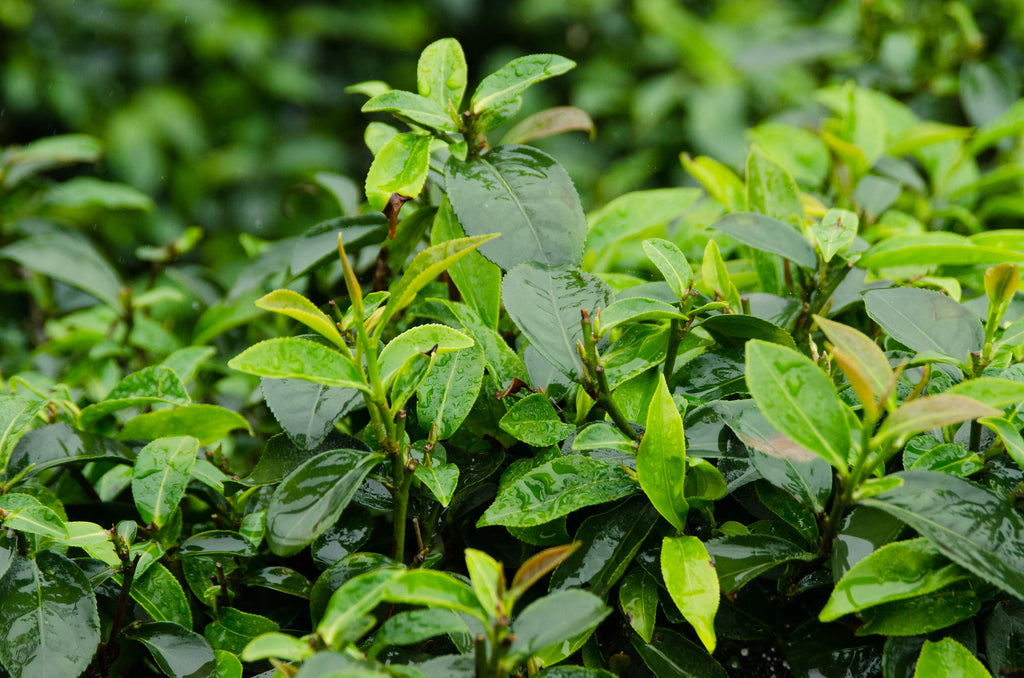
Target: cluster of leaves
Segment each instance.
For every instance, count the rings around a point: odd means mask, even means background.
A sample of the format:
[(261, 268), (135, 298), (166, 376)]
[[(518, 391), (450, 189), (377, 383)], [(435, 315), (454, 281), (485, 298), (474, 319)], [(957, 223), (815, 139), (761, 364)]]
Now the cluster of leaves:
[[(34, 309), (25, 323), (53, 338), (0, 397), (0, 663), (11, 676), (97, 675), (240, 676), (245, 672), (285, 676), (727, 676), (759, 671), (800, 675), (981, 676), (1024, 670), (1024, 520), (1019, 507), (1024, 490), (1024, 325), (1016, 298), (1024, 232), (984, 229), (991, 214), (1013, 214), (1024, 109), (1011, 102), (976, 129), (929, 122), (880, 92), (849, 84), (816, 92), (830, 112), (813, 130), (776, 122), (756, 128), (743, 175), (708, 157), (683, 157), (683, 167), (702, 187), (634, 191), (585, 215), (569, 175), (551, 155), (526, 144), (555, 133), (592, 128), (586, 113), (566, 107), (542, 111), (489, 138), (516, 115), (526, 89), (575, 65), (550, 53), (517, 58), (481, 80), (466, 104), (468, 68), (459, 43), (445, 38), (420, 55), (415, 93), (363, 82), (367, 112), (392, 114), (405, 128), (372, 121), (365, 136), (376, 157), (365, 180), (367, 210), (316, 225), (299, 236), (261, 245), (228, 299), (209, 304), (185, 340), (174, 330), (179, 305), (203, 286), (174, 260), (194, 238), (137, 253), (154, 267), (144, 283), (129, 286), (89, 242), (52, 225), (83, 210), (146, 209), (144, 198), (126, 187), (89, 180), (48, 184), (43, 174), (61, 164), (95, 161), (99, 147), (90, 137), (57, 138), (2, 150), (2, 256), (19, 275), (7, 284)], [(279, 335), (236, 351), (237, 328), (267, 310)], [(247, 466), (240, 429), (272, 434)], [(79, 369), (47, 374), (68, 354), (88, 357)]]

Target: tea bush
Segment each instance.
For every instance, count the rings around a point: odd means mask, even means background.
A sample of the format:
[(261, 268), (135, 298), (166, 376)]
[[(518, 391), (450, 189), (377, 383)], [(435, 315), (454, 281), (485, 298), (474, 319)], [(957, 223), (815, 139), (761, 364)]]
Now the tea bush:
[[(103, 157), (103, 143), (88, 135), (61, 135), (2, 149), (0, 164), (4, 395), (0, 395), (0, 663), (11, 676), (593, 676), (986, 676), (1024, 672), (1024, 420), (1024, 321), (1017, 292), (1024, 234), (1017, 229), (1024, 104), (996, 62), (969, 63), (959, 89), (974, 126), (933, 119), (882, 91), (849, 81), (808, 89), (821, 107), (812, 117), (753, 126), (742, 165), (682, 153), (688, 186), (628, 192), (586, 213), (568, 171), (533, 142), (594, 130), (582, 108), (558, 106), (518, 116), (528, 88), (573, 69), (574, 61), (548, 53), (515, 58), (483, 78), (471, 71), (459, 41), (442, 38), (420, 53), (413, 92), (372, 80), (352, 87), (365, 96), (365, 139), (374, 156), (359, 193), (340, 174), (315, 177), (343, 213), (281, 240), (241, 239), (250, 256), (226, 292), (189, 256), (203, 232), (190, 227), (161, 246), (138, 246), (131, 266), (111, 264), (91, 225), (127, 224), (158, 209), (139, 189), (74, 171)], [(972, 12), (954, 2), (943, 17), (961, 27), (953, 45), (970, 45)], [(922, 81), (950, 67), (921, 57)], [(691, 14), (662, 8), (676, 25)]]

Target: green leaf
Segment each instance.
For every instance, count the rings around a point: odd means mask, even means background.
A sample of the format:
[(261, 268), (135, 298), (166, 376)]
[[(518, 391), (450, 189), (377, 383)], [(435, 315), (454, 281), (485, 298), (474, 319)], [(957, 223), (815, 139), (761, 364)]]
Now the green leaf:
[(238, 532), (231, 530), (208, 530), (192, 535), (178, 546), (178, 554), (184, 557), (224, 555), (242, 557), (250, 557), (256, 555), (256, 549), (251, 542)]
[(861, 267), (874, 270), (899, 266), (992, 265), (1006, 263), (1019, 263), (1024, 261), (1024, 254), (1009, 249), (978, 244), (963, 236), (946, 232), (929, 232), (911, 235), (897, 235), (880, 241), (863, 254), (857, 263)]
[(984, 329), (980, 319), (967, 309), (948, 297), (937, 292), (918, 288), (891, 288), (864, 293), (865, 304), (868, 315), (874, 320), (893, 338), (915, 351), (936, 351), (962, 362), (967, 360), (968, 353), (982, 349), (984, 342)]
[(154, 206), (153, 200), (147, 195), (128, 185), (110, 182), (84, 176), (73, 178), (52, 187), (45, 193), (45, 202), (56, 207), (69, 209), (98, 208), (110, 210), (130, 210), (151, 211)]
[(786, 491), (769, 484), (759, 483), (755, 487), (757, 497), (766, 508), (796, 530), (803, 539), (808, 548), (812, 548), (819, 543), (819, 534), (818, 517), (807, 507)]
[(530, 379), (525, 365), (519, 356), (493, 328), (486, 326), (475, 312), (464, 304), (442, 300), (443, 305), (457, 318), (463, 329), (473, 337), (476, 346), (482, 351), (486, 364), (486, 369), (500, 386), (507, 387), (516, 378), (527, 384)]
[(592, 139), (596, 133), (596, 128), (593, 121), (587, 112), (574, 106), (560, 106), (546, 109), (538, 112), (524, 119), (508, 130), (502, 138), (500, 144), (526, 144), (540, 139), (570, 131), (586, 131)]
[(642, 246), (646, 255), (657, 268), (676, 296), (681, 300), (685, 298), (693, 281), (693, 275), (692, 270), (685, 256), (676, 244), (660, 238), (650, 238), (642, 242)]
[(504, 568), (500, 563), (484, 552), (468, 547), (465, 551), (465, 556), (467, 571), (473, 584), (473, 589), (481, 606), (489, 618), (494, 618), (505, 587)]
[[(789, 221), (793, 215), (801, 219), (804, 215), (804, 209), (796, 183), (787, 171), (755, 145), (747, 159), (747, 210), (761, 214), (784, 223)], [(816, 263), (807, 267), (812, 269), (816, 267)]]
[(481, 388), (485, 365), (484, 353), (478, 350), (464, 350), (443, 355), (436, 360), (417, 389), (417, 415), (421, 428), (431, 433), (435, 440), (444, 440), (454, 435), (474, 405)]
[(932, 594), (885, 603), (865, 609), (858, 614), (864, 622), (857, 630), (857, 635), (880, 634), (890, 636), (917, 636), (950, 627), (977, 615), (981, 608), (981, 602), (973, 589), (965, 582)]
[(233, 430), (244, 429), (251, 434), (251, 429), (247, 420), (235, 411), (211, 404), (195, 404), (173, 409), (150, 412), (137, 416), (127, 422), (118, 435), (119, 440), (149, 440), (161, 437), (189, 435), (194, 436), (201, 445), (210, 445), (223, 439)]
[(255, 304), (258, 308), (282, 314), (297, 320), (338, 346), (345, 346), (344, 340), (341, 336), (334, 321), (304, 296), (291, 290), (285, 289), (278, 289), (258, 299)]
[(83, 549), (90, 557), (98, 559), (112, 567), (120, 567), (121, 562), (114, 549), (111, 540), (111, 533), (97, 524), (83, 521), (72, 521), (65, 524), (69, 536), (61, 542), (65, 545)]
[(339, 418), (347, 411), (354, 409), (363, 402), (362, 394), (354, 389), (346, 389), (295, 379), (280, 379), (262, 378), (261, 389), (268, 407), (291, 441), (300, 449), (312, 450), (321, 444), (331, 432)]
[(857, 236), (859, 224), (859, 219), (855, 213), (841, 209), (830, 209), (819, 222), (815, 222), (812, 227), (812, 231), (820, 249), (823, 261), (827, 263), (837, 254), (843, 254), (847, 252)]
[(577, 266), (581, 261), (587, 234), (587, 225), (578, 195), (566, 171), (551, 157), (539, 150), (524, 146), (500, 146), (484, 156), (461, 161), (453, 155), (446, 164), (446, 188), (451, 205), (463, 229), (469, 236), (479, 236), (500, 229), (501, 237), (480, 247), (480, 253), (507, 271), (522, 263), (533, 262), (555, 266)]
[(241, 662), (235, 654), (222, 650), (214, 650), (216, 660), (215, 675), (218, 678), (242, 678), (243, 674), (243, 667)]
[(637, 477), (641, 487), (659, 513), (681, 533), (685, 530), (689, 506), (684, 494), (684, 481), (687, 467), (682, 419), (669, 391), (664, 375), (659, 373), (659, 385), (652, 398), (646, 420), (646, 428), (637, 453), (636, 467)]
[(217, 610), (217, 616), (214, 620), (207, 624), (204, 630), (204, 636), (215, 650), (225, 650), (237, 655), (242, 653), (255, 638), (263, 634), (277, 632), (279, 628), (278, 624), (267, 618), (259, 615), (248, 613), (229, 607), (224, 607)]
[(435, 101), (424, 96), (401, 90), (392, 90), (373, 97), (364, 104), (361, 110), (365, 113), (376, 112), (388, 112), (404, 122), (441, 132), (458, 132), (458, 127), (446, 110)]
[(703, 649), (675, 631), (659, 627), (654, 630), (652, 641), (646, 643), (637, 638), (631, 638), (632, 644), (648, 668), (659, 678), (727, 678), (726, 670)]
[(548, 397), (542, 393), (535, 393), (515, 402), (499, 422), (500, 428), (519, 440), (536, 447), (543, 447), (556, 444), (566, 438), (575, 431), (575, 426), (563, 422), (559, 417)]
[(651, 642), (657, 615), (658, 599), (658, 582), (640, 567), (635, 567), (622, 581), (618, 590), (619, 604), (631, 627), (646, 644)]
[(875, 342), (862, 333), (846, 325), (815, 315), (815, 322), (835, 348), (840, 351), (837, 360), (864, 406), (869, 408), (893, 390), (893, 371), (885, 355)]
[(427, 569), (416, 569), (403, 572), (400, 577), (391, 581), (386, 596), (388, 601), (406, 604), (421, 605), (467, 613), (487, 623), (487, 617), (478, 598), (471, 588), (461, 581), (446, 573)]
[(722, 594), (730, 594), (761, 574), (780, 564), (794, 560), (811, 561), (816, 557), (790, 541), (775, 536), (755, 534), (720, 537), (706, 543), (706, 547), (714, 562)]
[(435, 637), (450, 634), (467, 633), (466, 623), (453, 611), (445, 609), (428, 608), (403, 611), (389, 618), (381, 627), (374, 639), (375, 644), (384, 646), (393, 645), (412, 645), (421, 643)]
[(698, 325), (704, 329), (720, 344), (725, 347), (737, 347), (745, 344), (746, 340), (754, 338), (760, 339), (792, 348), (797, 348), (792, 335), (782, 328), (766, 320), (755, 316), (743, 314), (722, 313), (704, 318)]
[[(501, 281), (502, 277), (501, 269), (478, 252), (471, 252), (450, 266), (447, 271), (465, 303), (473, 309), (487, 327), (493, 329), (497, 327), (500, 310)], [(432, 245), (436, 245), (466, 236), (452, 209), (451, 204), (445, 196), (434, 220), (430, 235)]]
[(1024, 601), (1003, 600), (994, 605), (992, 613), (988, 619), (985, 628), (985, 648), (989, 665), (995, 670), (1005, 672), (1012, 669), (1024, 669)]
[(0, 258), (11, 259), (39, 274), (53, 278), (85, 292), (116, 309), (122, 308), (121, 293), (123, 285), (117, 273), (88, 240), (61, 232), (51, 232), (22, 239), (0, 249)]
[(433, 101), (443, 110), (458, 112), (466, 90), (468, 73), (465, 55), (458, 41), (452, 38), (445, 38), (436, 41), (424, 48), (420, 55), (417, 66), (417, 85), (419, 94)]
[(684, 319), (686, 316), (679, 312), (676, 307), (665, 302), (643, 297), (628, 297), (614, 302), (606, 308), (602, 309), (598, 318), (597, 331), (603, 336), (619, 325), (630, 322), (638, 322), (652, 320), (661, 320)]
[(529, 471), (501, 490), (495, 500), (478, 522), (478, 526), (497, 525), (524, 527), (544, 524), (581, 508), (611, 501), (633, 494), (640, 488), (621, 466), (580, 456), (558, 457)]
[(944, 556), (995, 586), (1019, 598), (1024, 598), (1024, 558), (1017, 535), (1024, 534), (1024, 519), (1004, 496), (949, 474), (925, 471), (906, 471), (888, 476), (900, 482), (896, 488), (859, 501), (865, 505), (880, 509), (902, 520), (931, 542)]
[(965, 647), (951, 638), (945, 638), (936, 642), (926, 640), (919, 656), (914, 674), (914, 678), (991, 678), (991, 674), (987, 671), (982, 663)]
[(459, 466), (453, 463), (442, 463), (435, 461), (430, 466), (420, 465), (414, 470), (415, 477), (423, 483), (438, 502), (444, 507), (448, 507), (456, 489), (459, 477)]
[(32, 534), (44, 535), (58, 539), (65, 539), (69, 537), (69, 533), (64, 521), (57, 512), (42, 503), (34, 497), (27, 494), (15, 493), (11, 493), (0, 496), (0, 520), (5, 528)]
[(508, 314), (538, 352), (563, 374), (575, 380), (583, 371), (576, 345), (582, 340), (581, 310), (587, 310), (592, 317), (597, 308), (609, 305), (612, 297), (611, 290), (596, 277), (576, 270), (560, 271), (547, 269), (531, 264), (524, 264), (508, 272), (503, 283), (502, 297)]
[(67, 558), (53, 551), (40, 551), (33, 558), (16, 555), (0, 581), (0, 662), (13, 678), (78, 676), (86, 669), (94, 655), (100, 640), (100, 626), (97, 605), (89, 580), (79, 567)]
[(301, 661), (313, 655), (315, 651), (308, 643), (288, 635), (276, 632), (263, 633), (249, 642), (241, 653), (240, 658), (245, 662), (254, 662), (263, 659), (273, 658), (296, 662)]
[(162, 528), (184, 496), (191, 471), (197, 460), (199, 441), (191, 436), (160, 438), (146, 445), (140, 452), (136, 461), (132, 481), (132, 492), (136, 507), (144, 521)]
[[(687, 187), (633, 191), (620, 196), (588, 214), (588, 228), (585, 261), (585, 269), (596, 273), (607, 269), (618, 257), (618, 246), (630, 240), (635, 240), (651, 235), (663, 235), (670, 224), (685, 214), (705, 195), (699, 188)], [(672, 254), (666, 252), (670, 257), (675, 258)], [(681, 268), (680, 273), (686, 270)]]
[(267, 540), (272, 551), (279, 556), (290, 556), (298, 552), (337, 520), (370, 470), (379, 463), (384, 455), (352, 449), (339, 449), (325, 452), (306, 461), (288, 475), (275, 490), (271, 498), (267, 516)]
[(387, 387), (405, 363), (416, 354), (429, 354), (431, 357), (472, 347), (474, 341), (468, 336), (460, 331), (441, 324), (424, 324), (407, 330), (390, 341), (381, 352), (378, 358), (381, 380)]
[(749, 388), (765, 418), (778, 430), (809, 450), (819, 455), (842, 473), (846, 473), (850, 442), (849, 423), (833, 386), (828, 378), (816, 365), (803, 355), (789, 348), (755, 339), (747, 343), (746, 352), (747, 381)]
[[(21, 438), (30, 428), (37, 415), (47, 404), (45, 400), (27, 398), (20, 396), (0, 396), (0, 475), (8, 470), (9, 463), (15, 460), (12, 456)], [(15, 467), (14, 471), (20, 471), (23, 467)]]
[(245, 585), (264, 588), (291, 596), (306, 600), (310, 597), (312, 585), (308, 579), (300, 573), (290, 568), (279, 566), (268, 566), (255, 571), (245, 578)]
[(5, 187), (11, 188), (25, 178), (65, 164), (97, 162), (102, 153), (102, 143), (95, 137), (83, 134), (68, 134), (45, 137), (22, 146), (7, 147), (5, 161), (9, 166), (3, 179)]
[(353, 552), (342, 557), (332, 564), (316, 579), (310, 592), (309, 605), (310, 616), (315, 625), (322, 617), (333, 594), (346, 582), (358, 575), (386, 568), (394, 568), (400, 565), (390, 558), (376, 553), (366, 552)]
[(528, 605), (513, 622), (511, 629), (514, 639), (508, 653), (513, 655), (530, 656), (552, 646), (558, 645), (582, 635), (589, 635), (611, 611), (600, 598), (591, 593), (576, 588), (552, 593)]
[(973, 419), (1000, 416), (1001, 412), (969, 397), (947, 393), (940, 394), (919, 398), (903, 404), (890, 414), (877, 433), (878, 439), (901, 439), (913, 434)]
[(1007, 453), (1023, 470), (1024, 468), (1024, 437), (1022, 437), (1016, 425), (1001, 417), (986, 417), (977, 421), (997, 433), (1003, 443)]
[(638, 496), (629, 499), (610, 510), (590, 517), (583, 521), (573, 538), (573, 542), (581, 544), (553, 571), (549, 587), (552, 591), (573, 588), (586, 588), (606, 600), (612, 587), (629, 567), (644, 541), (657, 522), (657, 513), (645, 497)]
[(83, 409), (81, 415), (82, 426), (86, 428), (108, 414), (128, 408), (156, 404), (188, 405), (191, 401), (184, 384), (175, 372), (167, 366), (156, 365), (144, 368), (125, 377), (101, 402)]
[[(365, 188), (368, 202), (373, 209), (380, 211), (385, 209), (393, 192), (408, 198), (416, 198), (424, 187), (429, 168), (431, 136), (419, 133), (399, 133), (392, 137), (377, 153), (366, 177)], [(399, 93), (392, 92), (382, 96), (388, 97)]]
[(709, 653), (713, 653), (716, 645), (714, 619), (718, 609), (720, 597), (718, 577), (706, 549), (698, 537), (665, 537), (662, 542), (661, 557), (661, 571), (670, 596), (685, 618), (694, 628), (698, 636)]
[(313, 341), (292, 337), (262, 341), (250, 347), (228, 362), (228, 367), (248, 374), (279, 379), (295, 378), (331, 386), (368, 390), (359, 372), (353, 363), (335, 350)]
[(485, 131), (498, 125), (512, 116), (519, 108), (521, 94), (533, 84), (564, 73), (575, 67), (575, 62), (553, 54), (533, 54), (512, 60), (480, 82), (471, 99), (470, 111), (479, 118), (478, 127), (479, 131)]
[(390, 295), (377, 325), (374, 336), (378, 336), (392, 317), (411, 303), (421, 289), (436, 278), (442, 272), (481, 245), (497, 237), (497, 234), (486, 234), (452, 240), (427, 248), (419, 253), (407, 267), (401, 278), (390, 287)]
[(368, 614), (382, 601), (393, 583), (403, 576), (403, 571), (399, 569), (386, 568), (358, 575), (350, 579), (334, 592), (317, 627), (317, 633), (322, 636), (329, 646), (334, 646), (337, 641), (345, 636), (346, 632), (364, 616)]
[(812, 246), (795, 227), (771, 217), (750, 212), (740, 212), (726, 215), (710, 227), (742, 243), (761, 251), (779, 255), (807, 269), (815, 270), (818, 264), (817, 257)]
[(969, 572), (952, 563), (924, 538), (886, 544), (852, 566), (836, 585), (827, 603), (819, 615), (819, 619), (824, 622), (832, 621), (845, 615), (880, 604), (924, 595), (938, 591), (955, 582), (969, 577)]
[(572, 449), (578, 451), (611, 449), (628, 454), (635, 454), (636, 448), (633, 441), (615, 426), (608, 422), (592, 422), (578, 432), (572, 441)]
[(203, 637), (171, 622), (150, 622), (131, 629), (124, 634), (126, 638), (140, 642), (148, 649), (155, 662), (167, 677), (174, 678), (216, 678), (216, 657), (213, 650)]
[(150, 565), (143, 574), (133, 579), (130, 594), (132, 598), (154, 621), (172, 622), (186, 629), (192, 629), (192, 616), (189, 604), (181, 585), (166, 567), (157, 562)]
[(944, 392), (945, 393), (969, 397), (990, 407), (1001, 408), (1017, 404), (1024, 401), (1024, 383), (1002, 378), (990, 377), (980, 377), (973, 379), (968, 379), (955, 384)]

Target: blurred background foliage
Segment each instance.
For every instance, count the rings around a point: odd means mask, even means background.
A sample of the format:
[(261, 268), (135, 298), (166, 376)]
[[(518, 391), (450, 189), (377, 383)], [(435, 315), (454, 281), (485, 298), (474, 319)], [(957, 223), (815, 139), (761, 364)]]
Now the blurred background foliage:
[[(596, 122), (595, 138), (573, 132), (537, 142), (567, 167), (589, 212), (632, 190), (697, 184), (684, 169), (679, 154), (710, 156), (742, 175), (752, 140), (778, 155), (825, 152), (818, 141), (802, 150), (772, 124), (785, 123), (819, 133), (837, 101), (824, 87), (852, 82), (898, 98), (925, 120), (978, 127), (997, 119), (1020, 98), (1024, 48), (1024, 5), (1017, 0), (520, 0), (512, 3), (465, 0), (353, 2), (206, 0), (0, 0), (0, 151), (57, 134), (86, 133), (99, 139), (103, 148), (81, 164), (32, 177), (30, 192), (1, 195), (0, 221), (21, 220), (0, 231), (0, 241), (55, 228), (84, 233), (128, 280), (165, 278), (189, 300), (147, 299), (148, 316), (159, 320), (143, 349), (162, 355), (191, 341), (200, 343), (255, 316), (250, 304), (222, 302), (258, 286), (275, 263), (267, 244), (305, 232), (313, 223), (362, 209), (362, 180), (373, 157), (363, 140), (367, 117), (358, 111), (366, 98), (345, 89), (371, 77), (403, 89), (415, 89), (411, 66), (422, 47), (440, 37), (455, 36), (467, 51), (471, 81), (522, 54), (549, 52), (575, 59), (577, 70), (528, 91), (523, 114), (566, 103), (585, 109)], [(8, 295), (0, 342), (20, 357), (46, 337), (25, 332)], [(984, 152), (1012, 156), (1009, 169), (995, 179), (1005, 195), (1024, 185), (1020, 145), (1009, 141)], [(36, 301), (59, 316), (92, 303), (59, 283), (49, 303), (37, 289)], [(81, 179), (91, 176), (136, 188), (138, 192), (95, 199)], [(77, 317), (45, 331), (70, 346), (83, 326)], [(796, 157), (788, 166), (828, 170), (829, 158)], [(1024, 214), (1024, 200), (1010, 197), (1002, 206), (1009, 215)], [(844, 124), (862, 130), (871, 125), (849, 113)], [(812, 189), (824, 175), (796, 178)], [(128, 312), (125, 331), (140, 331)], [(31, 279), (7, 286), (33, 290)]]

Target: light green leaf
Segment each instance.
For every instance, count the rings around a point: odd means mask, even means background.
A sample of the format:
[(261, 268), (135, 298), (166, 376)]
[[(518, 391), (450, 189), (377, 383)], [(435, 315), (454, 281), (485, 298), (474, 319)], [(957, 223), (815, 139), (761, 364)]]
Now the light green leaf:
[(233, 430), (244, 429), (251, 434), (251, 429), (247, 420), (235, 411), (211, 404), (194, 404), (188, 406), (145, 413), (129, 420), (118, 435), (121, 440), (150, 440), (161, 437), (188, 435), (194, 436), (203, 445), (209, 445), (221, 440)]
[(685, 439), (682, 419), (669, 391), (664, 375), (659, 373), (659, 385), (652, 398), (648, 411), (645, 431), (637, 453), (636, 467), (637, 477), (643, 490), (660, 514), (680, 532), (685, 530), (687, 513), (689, 506), (684, 494), (686, 467)]
[(0, 520), (5, 528), (32, 534), (43, 535), (63, 540), (70, 537), (65, 523), (55, 511), (42, 503), (36, 498), (26, 494), (16, 493), (11, 493), (0, 496)]
[(918, 659), (913, 678), (993, 678), (982, 663), (969, 650), (952, 638), (945, 638), (939, 641), (925, 641)]
[(417, 197), (424, 187), (429, 167), (431, 137), (425, 134), (413, 133), (399, 133), (390, 139), (380, 150), (375, 157), (366, 178), (365, 188), (368, 201), (373, 209), (380, 211), (385, 208), (392, 193), (411, 198)]
[[(497, 327), (499, 317), (502, 273), (500, 268), (478, 252), (471, 252), (451, 265), (447, 271), (465, 303), (472, 308), (488, 328), (493, 329)], [(435, 217), (430, 235), (432, 246), (447, 241), (465, 237), (464, 231), (456, 218), (446, 195)]]
[(294, 378), (332, 386), (369, 390), (353, 363), (335, 350), (310, 340), (294, 337), (288, 337), (262, 341), (250, 347), (228, 362), (228, 367), (248, 374), (279, 379)]
[(536, 447), (542, 447), (555, 444), (565, 439), (575, 430), (575, 426), (565, 423), (561, 420), (547, 396), (541, 392), (529, 395), (513, 404), (499, 422), (501, 429), (518, 439)]
[(257, 300), (255, 304), (258, 308), (279, 313), (297, 320), (338, 346), (344, 346), (344, 340), (341, 336), (334, 321), (304, 296), (291, 290), (285, 289), (278, 289)]
[(1002, 412), (966, 396), (943, 393), (919, 398), (903, 404), (890, 414), (876, 434), (880, 440), (904, 437), (931, 429), (984, 417), (998, 417)]
[(420, 55), (417, 66), (417, 84), (419, 94), (433, 101), (443, 110), (458, 112), (467, 86), (467, 66), (465, 56), (459, 42), (452, 38), (445, 38), (436, 41), (424, 48)]
[(136, 461), (132, 481), (132, 494), (137, 510), (144, 521), (162, 528), (183, 497), (192, 469), (196, 462), (199, 442), (196, 438), (185, 436), (156, 439), (140, 451)]
[(554, 54), (535, 54), (514, 59), (482, 80), (473, 95), (470, 108), (471, 112), (480, 118), (479, 125), (480, 132), (496, 126), (513, 115), (519, 107), (521, 94), (533, 84), (564, 73), (575, 67), (575, 62)]
[(685, 256), (677, 245), (667, 240), (656, 238), (650, 238), (642, 242), (643, 249), (647, 256), (658, 269), (675, 294), (680, 300), (684, 299), (693, 280), (692, 270)]
[(661, 559), (661, 569), (669, 595), (685, 618), (694, 628), (708, 652), (713, 654), (716, 644), (714, 621), (720, 601), (719, 581), (714, 566), (706, 549), (698, 537), (665, 537), (662, 542)]
[(83, 409), (81, 415), (81, 425), (86, 428), (108, 414), (132, 407), (156, 404), (188, 405), (191, 401), (187, 391), (180, 378), (171, 368), (160, 365), (155, 365), (144, 368), (125, 377), (107, 396), (103, 401)]
[(387, 386), (406, 362), (416, 354), (427, 354), (431, 357), (465, 349), (473, 346), (472, 338), (458, 330), (439, 324), (427, 324), (414, 327), (400, 334), (387, 344), (378, 357), (381, 381)]
[(378, 112), (388, 112), (404, 122), (436, 131), (457, 132), (458, 127), (446, 110), (435, 101), (424, 96), (401, 90), (392, 90), (376, 95), (365, 103), (361, 109), (363, 113)]
[(52, 232), (22, 239), (0, 249), (0, 257), (14, 260), (29, 269), (82, 290), (116, 309), (121, 309), (121, 291), (124, 286), (116, 272), (88, 240), (60, 232)]
[(85, 176), (70, 179), (51, 188), (45, 195), (45, 202), (56, 207), (75, 209), (82, 208), (101, 208), (111, 210), (130, 210), (151, 211), (154, 206), (153, 200), (147, 195), (128, 185), (109, 182)]
[(273, 632), (262, 634), (251, 640), (241, 653), (240, 658), (245, 662), (253, 662), (265, 659), (274, 658), (282, 660), (298, 662), (307, 658), (315, 652), (309, 643), (282, 633)]
[(859, 219), (855, 213), (841, 209), (830, 209), (819, 222), (814, 223), (812, 230), (821, 252), (823, 260), (827, 263), (837, 254), (842, 254), (849, 250), (858, 233)]
[(880, 325), (892, 337), (915, 351), (936, 351), (960, 361), (966, 361), (969, 353), (984, 348), (984, 329), (979, 318), (952, 299), (938, 292), (917, 288), (891, 288), (864, 293), (867, 314)]

